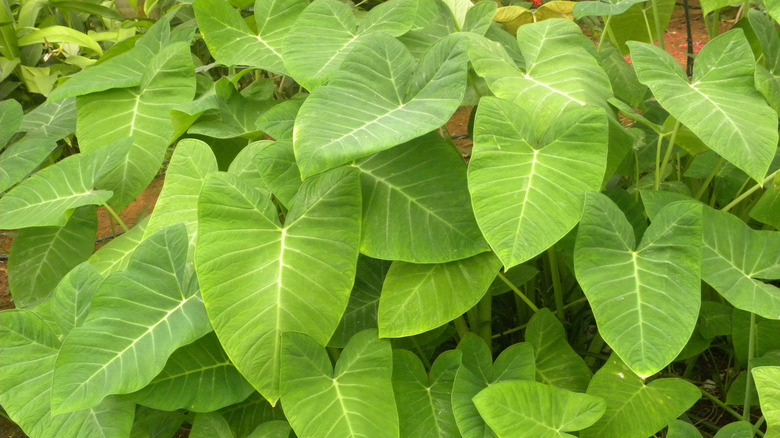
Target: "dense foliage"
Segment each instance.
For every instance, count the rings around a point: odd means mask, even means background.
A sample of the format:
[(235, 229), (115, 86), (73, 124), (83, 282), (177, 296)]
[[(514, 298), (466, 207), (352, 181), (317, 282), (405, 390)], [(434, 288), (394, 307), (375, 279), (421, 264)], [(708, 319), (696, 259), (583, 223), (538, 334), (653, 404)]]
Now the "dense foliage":
[[(736, 27), (714, 38), (696, 56), (692, 77), (656, 42), (670, 21), (674, 0), (550, 1), (500, 6), (495, 1), (435, 0), (342, 1), (324, 0), (67, 1), (3, 0), (0, 11), (0, 229), (15, 237), (7, 268), (15, 309), (0, 312), (0, 407), (31, 437), (172, 437), (185, 422), (192, 437), (573, 437), (593, 438), (698, 437), (780, 436), (780, 160), (778, 153), (780, 74), (779, 0), (742, 4)], [(118, 216), (163, 170), (166, 181), (151, 216), (135, 224), (123, 224)], [(445, 125), (459, 107), (472, 107), (473, 150), (456, 149)], [(94, 252), (98, 208), (107, 209), (125, 232)], [(731, 2), (702, 1), (707, 14)]]

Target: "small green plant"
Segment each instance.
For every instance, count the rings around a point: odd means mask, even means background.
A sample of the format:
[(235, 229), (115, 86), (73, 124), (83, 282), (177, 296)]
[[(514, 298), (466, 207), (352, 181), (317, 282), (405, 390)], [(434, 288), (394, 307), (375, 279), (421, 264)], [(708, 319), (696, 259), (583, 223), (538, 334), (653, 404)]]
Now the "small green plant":
[[(575, 17), (606, 17), (597, 48), (572, 20), (547, 17), (506, 30), (494, 21), (496, 2), (459, 0), (391, 0), (363, 6), (336, 0), (197, 0), (174, 5), (139, 38), (120, 42), (96, 64), (56, 85), (45, 103), (26, 114), (15, 100), (0, 102), (0, 230), (17, 230), (8, 265), (10, 287), (17, 309), (0, 312), (0, 406), (30, 437), (171, 437), (186, 421), (193, 437), (528, 437), (643, 438), (665, 432), (667, 437), (753, 437), (780, 433), (780, 288), (780, 186), (778, 150), (780, 50), (775, 3), (747, 11), (739, 27), (714, 38), (698, 53), (692, 78), (653, 41), (665, 31), (674, 2), (582, 2), (568, 6)], [(165, 184), (151, 216), (131, 227), (117, 215), (143, 191), (165, 165)], [(442, 128), (461, 106), (473, 106), (473, 149), (465, 159)], [(94, 252), (98, 208), (106, 208), (126, 232)], [(715, 424), (693, 406), (703, 398), (731, 419)], [(64, 138), (80, 151), (56, 161), (56, 147)]]

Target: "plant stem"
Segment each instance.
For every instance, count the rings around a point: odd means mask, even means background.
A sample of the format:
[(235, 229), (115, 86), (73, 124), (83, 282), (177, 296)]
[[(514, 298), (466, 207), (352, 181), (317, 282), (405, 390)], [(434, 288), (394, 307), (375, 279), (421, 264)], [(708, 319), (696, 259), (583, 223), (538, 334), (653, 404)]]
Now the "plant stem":
[(675, 143), (680, 124), (680, 122), (676, 121), (673, 129), (671, 135), (667, 149), (664, 157), (661, 163), (659, 173), (660, 171), (660, 175), (656, 178), (657, 185), (656, 190), (660, 190), (660, 178), (662, 178), (665, 173), (668, 161), (671, 157), (671, 154), (674, 148)]
[(492, 338), (495, 339), (514, 333), (519, 331), (527, 327), (528, 326), (527, 322), (526, 324), (521, 325), (507, 330), (503, 332), (493, 335)]
[(598, 49), (600, 50), (604, 41), (606, 35), (607, 37), (608, 33), (608, 29), (610, 24), (611, 16), (607, 16), (605, 21), (604, 22), (602, 33), (599, 39), (598, 45)]
[(765, 185), (774, 179), (778, 174), (780, 170), (777, 170), (765, 178), (762, 182), (758, 183), (743, 193), (731, 202), (721, 209), (721, 211), (728, 212), (732, 208), (743, 200), (751, 195), (756, 191), (760, 189)]
[(129, 229), (119, 216), (113, 209), (111, 206), (106, 203), (103, 205), (111, 216), (113, 217), (124, 231), (128, 233)]
[(479, 325), (477, 328), (477, 332), (483, 339), (491, 350), (492, 352), (492, 294), (488, 291), (478, 304), (479, 321)]
[(558, 319), (563, 322), (565, 319), (564, 302), (559, 269), (558, 265), (557, 256), (554, 251), (554, 247), (549, 248), (547, 253), (552, 281), (557, 315)]
[(603, 350), (605, 343), (603, 339), (598, 332), (596, 332), (587, 351), (589, 353), (585, 359), (586, 364), (590, 367), (594, 367), (596, 364), (596, 358), (600, 357), (601, 351)]
[(759, 432), (760, 432), (760, 428), (763, 424), (765, 421), (765, 417), (762, 415), (753, 426), (754, 433)]
[(656, 150), (656, 171), (654, 187), (655, 192), (660, 190), (661, 176), (660, 170), (661, 156), (661, 152), (663, 140), (666, 136), (662, 134), (659, 134)]
[(463, 316), (462, 315), (454, 320), (454, 324), (459, 337), (459, 339), (463, 339), (470, 330)]
[(424, 353), (421, 347), (417, 341), (414, 337), (409, 338), (414, 345), (415, 349), (424, 365), (426, 370), (430, 370), (431, 368), (431, 363), (427, 356)]
[(705, 390), (701, 388), (699, 388), (702, 394), (723, 410), (740, 420), (742, 419), (742, 416), (715, 396), (711, 394)]
[(502, 274), (504, 273), (499, 272), (498, 277), (507, 284), (510, 288), (512, 290), (532, 309), (534, 313), (537, 313), (540, 309), (522, 292), (510, 281)]
[(756, 327), (755, 314), (751, 312), (750, 315), (749, 338), (748, 343), (748, 354), (746, 368), (746, 385), (743, 412), (743, 419), (746, 421), (751, 422), (750, 414), (751, 412), (751, 399), (752, 385), (751, 362), (755, 354), (755, 347)]
[(663, 31), (660, 19), (660, 14), (658, 10), (658, 0), (651, 0), (652, 7), (653, 11), (653, 15), (655, 27), (658, 40), (658, 46), (664, 51), (664, 44)]
[(564, 310), (582, 303), (587, 302), (587, 297), (582, 297), (569, 303), (564, 306), (563, 307)]
[(710, 174), (705, 180), (697, 193), (694, 199), (700, 200), (703, 195), (711, 182), (720, 170), (722, 166), (725, 161), (721, 156), (719, 160), (713, 170)]

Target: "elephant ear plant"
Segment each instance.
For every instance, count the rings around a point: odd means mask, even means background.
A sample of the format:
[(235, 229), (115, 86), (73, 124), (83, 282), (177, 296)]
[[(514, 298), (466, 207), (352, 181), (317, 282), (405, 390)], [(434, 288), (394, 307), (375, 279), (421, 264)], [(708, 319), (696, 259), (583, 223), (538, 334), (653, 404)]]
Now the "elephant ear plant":
[[(45, 103), (35, 108), (10, 100), (0, 102), (0, 229), (15, 237), (7, 265), (14, 310), (0, 311), (0, 412), (31, 437), (174, 437), (182, 427), (193, 437), (373, 437), (564, 437), (603, 438), (780, 436), (780, 185), (778, 149), (780, 51), (775, 0), (745, 11), (738, 27), (712, 39), (698, 54), (691, 79), (671, 56), (652, 43), (664, 30), (672, 7), (663, 0), (564, 3), (578, 17), (604, 17), (603, 35), (596, 46), (571, 19), (550, 18), (504, 29), (494, 18), (496, 2), (460, 0), (395, 0), (354, 3), (336, 0), (151, 2), (166, 12), (139, 37), (102, 45), (104, 59), (56, 85)], [(163, 171), (165, 183), (150, 216), (130, 225), (119, 214)], [(457, 112), (472, 115), (473, 147), (464, 155), (452, 142), (446, 124)], [(95, 252), (97, 210), (106, 210), (125, 231)]]

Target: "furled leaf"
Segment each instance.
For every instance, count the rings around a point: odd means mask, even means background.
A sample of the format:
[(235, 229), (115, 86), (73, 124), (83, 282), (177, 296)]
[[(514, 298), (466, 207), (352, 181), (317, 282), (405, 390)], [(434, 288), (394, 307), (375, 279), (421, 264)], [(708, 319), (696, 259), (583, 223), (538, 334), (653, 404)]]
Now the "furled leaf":
[(410, 140), (442, 126), (459, 106), (465, 92), (467, 64), (464, 39), (456, 35), (442, 39), (432, 47), (418, 63), (399, 41), (383, 33), (376, 33), (361, 40), (344, 60), (341, 68), (327, 85), (314, 90), (299, 110), (295, 125), (293, 137), (296, 157), (303, 177), (307, 177), (347, 162), (381, 151)]
[(603, 398), (606, 402), (606, 412), (593, 426), (580, 432), (580, 438), (645, 438), (657, 432), (692, 406), (701, 396), (699, 389), (687, 381), (677, 378), (665, 378), (654, 380), (647, 385), (614, 355), (594, 376), (588, 388), (587, 394)]
[(133, 251), (137, 248), (144, 236), (146, 226), (148, 225), (148, 218), (143, 220), (132, 228), (127, 232), (113, 239), (107, 244), (94, 253), (87, 261), (104, 277), (114, 272), (125, 270)]
[(751, 370), (756, 383), (761, 406), (761, 410), (767, 424), (767, 432), (764, 436), (768, 438), (780, 436), (780, 367), (772, 366), (753, 367)]
[(727, 213), (705, 208), (702, 251), (702, 279), (714, 288), (735, 307), (772, 319), (780, 319), (780, 288), (760, 280), (780, 280), (780, 253), (777, 249), (780, 245), (780, 231), (754, 230), (737, 217)]
[(55, 149), (58, 146), (54, 140), (43, 138), (25, 138), (13, 144), (0, 155), (0, 193), (4, 192), (34, 171)]
[[(284, 225), (280, 224), (276, 208), (267, 195), (254, 189), (232, 175), (213, 173), (206, 179), (199, 201), (199, 230), (196, 254), (196, 268), (211, 321), (231, 361), (263, 396), (274, 404), (279, 398), (280, 341), (282, 332), (291, 331), (306, 333), (323, 346), (330, 339), (346, 306), (355, 275), (360, 229), (360, 197), (357, 170), (341, 168), (304, 182), (287, 215)], [(225, 222), (224, 215), (230, 215), (232, 219)]]
[(415, 354), (405, 350), (393, 350), (393, 387), (398, 408), (400, 427), (400, 436), (407, 437), (433, 438), (438, 437), (458, 437), (459, 433), (452, 411), (452, 388), (456, 373), (460, 365), (461, 352), (452, 349), (439, 355), (431, 367), (430, 377), (426, 372), (421, 361)]
[(363, 18), (359, 27), (354, 12), (347, 4), (334, 0), (317, 0), (309, 5), (291, 27), (283, 45), (284, 62), (292, 77), (305, 88), (311, 91), (328, 81), (339, 68), (350, 52), (368, 36), (381, 32), (391, 36), (400, 36), (411, 28), (420, 0), (393, 0), (384, 2), (371, 9)]
[(0, 199), (0, 229), (12, 229), (42, 226), (63, 226), (75, 208), (85, 205), (103, 204), (112, 196), (110, 191), (94, 189), (101, 177), (117, 166), (126, 156), (129, 145), (129, 141), (123, 141), (90, 153), (81, 153), (68, 157), (54, 165), (40, 171), (17, 186)]
[(110, 204), (117, 209), (124, 208), (151, 182), (161, 165), (168, 146), (173, 139), (173, 128), (169, 113), (177, 104), (190, 101), (195, 93), (194, 69), (188, 43), (182, 42), (169, 45), (148, 61), (139, 87), (115, 89), (87, 95), (77, 99), (78, 118), (77, 133), (81, 150), (86, 152), (98, 150), (121, 139), (133, 137), (133, 144), (125, 159), (101, 181), (102, 186), (115, 192)]
[(217, 170), (217, 163), (211, 148), (204, 142), (193, 139), (186, 139), (179, 142), (167, 168), (165, 182), (143, 236), (148, 237), (161, 230), (175, 224), (182, 223), (186, 226), (191, 244), (193, 243), (197, 232), (198, 218), (197, 214), (198, 198), (206, 176), (210, 172)]
[(766, 103), (754, 87), (754, 61), (750, 47), (741, 30), (735, 29), (714, 39), (704, 47), (697, 57), (692, 83), (688, 83), (681, 67), (669, 54), (654, 46), (645, 43), (633, 42), (628, 43), (639, 80), (649, 87), (660, 104), (702, 140), (711, 149), (758, 181), (762, 181), (777, 150), (778, 136), (778, 116)]
[[(489, 249), (478, 227), (470, 206), (466, 177), (466, 167), (456, 150), (436, 133), (432, 133), (359, 161), (355, 164), (361, 171), (361, 187), (363, 194), (363, 226), (361, 252), (375, 258), (421, 263), (443, 263), (472, 256)], [(437, 194), (431, 196), (433, 189)]]
[(19, 130), (21, 126), (24, 114), (20, 103), (13, 99), (0, 101), (0, 150), (2, 150), (8, 142)]
[(566, 333), (561, 323), (548, 308), (543, 308), (532, 317), (525, 332), (525, 340), (533, 346), (535, 358), (536, 380), (540, 382), (571, 391), (578, 392), (583, 392), (587, 389), (592, 373), (583, 359), (574, 350), (567, 341)]
[(497, 383), (481, 391), (473, 400), (481, 415), (496, 434), (503, 438), (521, 438), (531, 436), (542, 438), (567, 438), (575, 436), (564, 432), (577, 431), (593, 425), (604, 413), (606, 408), (604, 400), (599, 397), (573, 392), (532, 381), (513, 380)]
[(529, 260), (550, 247), (572, 229), (580, 219), (585, 193), (600, 188), (606, 166), (608, 133), (607, 119), (602, 110), (595, 108), (574, 109), (564, 112), (544, 134), (538, 137), (534, 132), (533, 124), (526, 112), (510, 102), (486, 96), (480, 102), (476, 117), (474, 146), (468, 172), (469, 188), (476, 217), (485, 237), (507, 269)]
[(574, 253), (574, 260), (576, 277), (591, 304), (600, 334), (633, 371), (641, 376), (651, 376), (673, 361), (687, 343), (696, 324), (700, 306), (701, 235), (702, 231), (701, 207), (693, 202), (676, 202), (665, 208), (656, 216), (637, 247), (633, 230), (618, 207), (604, 195), (595, 193), (587, 195)]
[(8, 284), (17, 308), (31, 308), (50, 298), (61, 279), (74, 267), (88, 258), (92, 254), (97, 230), (97, 219), (94, 207), (86, 206), (77, 209), (63, 227), (35, 227), (21, 230), (14, 240), (8, 260)]
[(258, 31), (253, 31), (236, 10), (223, 0), (197, 0), (193, 5), (197, 22), (210, 51), (217, 62), (230, 66), (245, 65), (281, 74), (287, 74), (282, 57), (282, 43), (290, 28), (307, 3), (306, 0), (281, 0), (257, 1), (254, 10), (254, 16)]
[(247, 398), (253, 389), (230, 362), (213, 331), (190, 344), (180, 348), (171, 355), (163, 370), (145, 387), (129, 396), (133, 400), (139, 404), (157, 409), (172, 411), (180, 408), (193, 412), (210, 412), (241, 401)]
[(379, 303), (378, 324), (380, 336), (396, 338), (416, 335), (439, 327), (465, 313), (479, 302), (486, 293), (500, 267), (499, 261), (492, 252), (486, 252), (469, 258), (441, 264), (417, 264), (395, 261), (388, 272), (384, 282)]
[(507, 380), (534, 380), (535, 374), (533, 347), (528, 343), (519, 343), (506, 348), (499, 356), (493, 364), (491, 351), (481, 338), (470, 332), (461, 341), (457, 348), (462, 354), (462, 364), (456, 374), (452, 392), (452, 404), (453, 412), (459, 430), (464, 438), (476, 438), (491, 437), (495, 435), (482, 418), (476, 406), (472, 400), (479, 392), (493, 384)]
[(163, 230), (145, 240), (133, 254), (126, 271), (113, 274), (104, 280), (93, 299), (89, 316), (83, 325), (72, 330), (65, 339), (58, 355), (53, 380), (52, 407), (54, 412), (68, 412), (97, 406), (106, 395), (133, 392), (147, 385), (164, 367), (166, 360), (177, 348), (187, 344), (209, 332), (211, 328), (193, 276), (186, 276), (187, 238), (185, 226), (179, 225)]
[(320, 437), (324, 438), (359, 437), (399, 437), (398, 416), (391, 383), (393, 362), (391, 346), (388, 341), (378, 339), (376, 330), (366, 330), (354, 336), (342, 352), (334, 370), (326, 351), (317, 341), (304, 334), (288, 332), (282, 335), (282, 404), (286, 415), (296, 434), (301, 438)]
[(76, 128), (76, 103), (75, 99), (71, 98), (62, 100), (54, 101), (50, 99), (25, 115), (20, 130), (26, 133), (26, 137), (46, 138), (58, 140), (67, 136), (75, 132)]
[(128, 401), (110, 397), (94, 408), (52, 416), (51, 411), (52, 385), (52, 374), (61, 343), (45, 321), (33, 312), (24, 310), (0, 311), (0, 402), (12, 420), (20, 426), (28, 436), (35, 438), (89, 436), (98, 436), (108, 438), (124, 438), (128, 436), (133, 420), (134, 405)]

